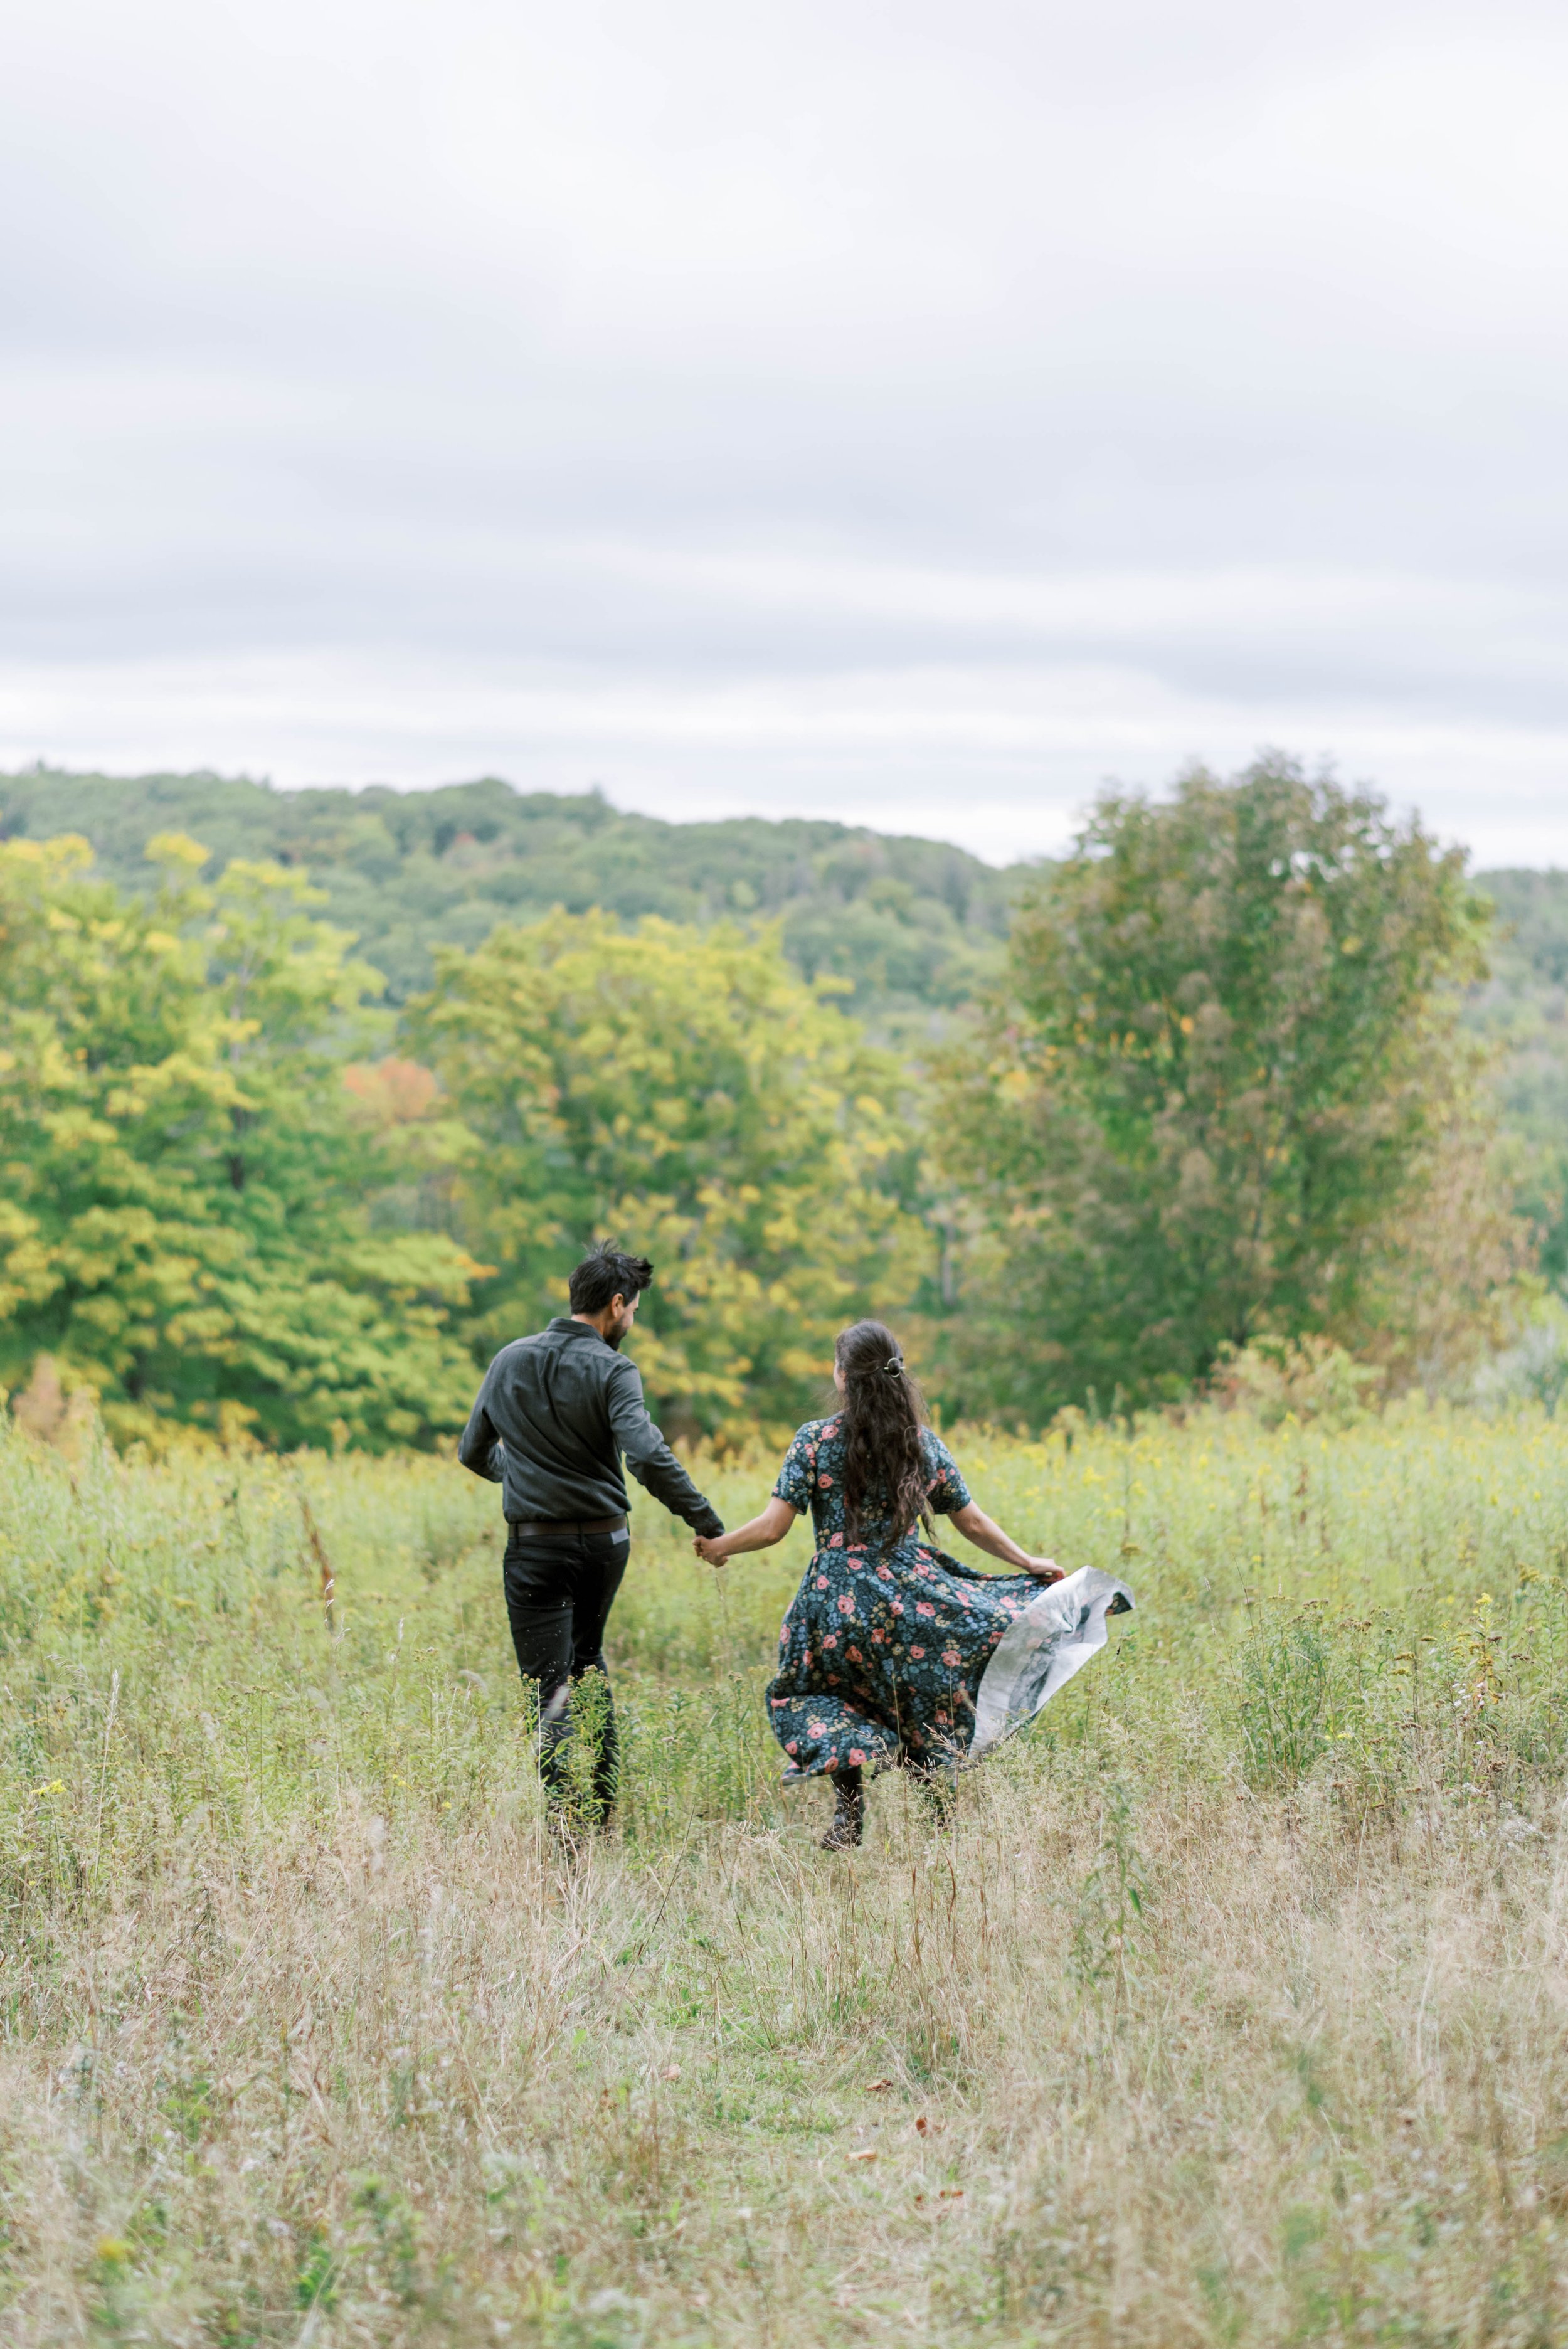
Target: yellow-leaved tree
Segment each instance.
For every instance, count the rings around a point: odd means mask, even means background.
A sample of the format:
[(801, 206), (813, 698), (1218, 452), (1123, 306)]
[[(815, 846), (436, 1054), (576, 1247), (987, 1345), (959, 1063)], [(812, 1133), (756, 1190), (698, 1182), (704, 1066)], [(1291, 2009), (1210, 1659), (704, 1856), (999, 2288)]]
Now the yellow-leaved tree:
[(904, 1071), (785, 960), (777, 936), (689, 929), (651, 918), (629, 933), (606, 916), (557, 913), (534, 927), (498, 932), (474, 952), (440, 951), (437, 986), (409, 1009), (413, 1045), (434, 1067), (466, 1138), (449, 1160), (460, 1234), (498, 1272), (479, 1293), (480, 1341), (496, 1347), (565, 1309), (565, 1277), (588, 1240), (605, 1234), (655, 1259), (658, 1273), (638, 1323), (634, 1350), (652, 1402), (673, 1431), (738, 1441), (759, 1427), (773, 1437), (818, 1402), (836, 1329), (862, 1311), (894, 1312), (914, 1295), (926, 1268), (928, 1237), (913, 1209), (914, 1146), (899, 1108)]
[(158, 1441), (177, 1425), (212, 1432), (243, 1425), (277, 1446), (346, 1441), (377, 1447), (430, 1440), (462, 1424), (471, 1388), (471, 1360), (454, 1326), (478, 1268), (444, 1235), (381, 1223), (376, 1209), (396, 1170), (344, 1081), (344, 1060), (377, 975), (349, 959), (347, 936), (314, 918), (319, 896), (283, 867), (235, 859), (211, 885), (199, 880), (208, 852), (180, 834), (148, 844), (160, 883), (143, 898), (94, 877), (86, 841), (0, 843), (0, 1381), (24, 1387), (46, 1360), (50, 1377), (95, 1392), (114, 1437)]

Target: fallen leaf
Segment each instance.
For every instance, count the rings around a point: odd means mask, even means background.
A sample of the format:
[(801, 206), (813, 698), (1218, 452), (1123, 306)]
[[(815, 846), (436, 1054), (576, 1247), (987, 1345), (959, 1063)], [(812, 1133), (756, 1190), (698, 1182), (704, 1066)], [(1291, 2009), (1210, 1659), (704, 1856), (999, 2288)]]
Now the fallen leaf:
[(944, 2189), (939, 2190), (939, 2199), (964, 2199), (965, 2189)]
[(877, 2094), (885, 2092), (891, 2088), (893, 2084), (890, 2077), (879, 2077), (867, 2084), (867, 2093)]
[(848, 2157), (850, 2160), (857, 2162), (874, 2162), (879, 2155), (874, 2147), (851, 2152)]
[(679, 2079), (681, 2075), (678, 2064), (672, 2064), (665, 2068), (659, 2076), (665, 2081), (675, 2081)]
[(930, 2126), (928, 2118), (923, 2115), (915, 2118), (914, 2127), (917, 2132), (923, 2137), (928, 2134)]

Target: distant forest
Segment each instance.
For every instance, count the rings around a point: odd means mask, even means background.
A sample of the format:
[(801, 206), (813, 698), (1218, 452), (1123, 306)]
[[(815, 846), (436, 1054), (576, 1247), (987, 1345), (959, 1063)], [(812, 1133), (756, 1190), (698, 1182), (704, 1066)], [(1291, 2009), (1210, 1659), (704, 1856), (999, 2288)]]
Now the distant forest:
[(91, 842), (103, 876), (142, 892), (155, 880), (142, 853), (152, 835), (183, 830), (211, 849), (211, 877), (235, 857), (267, 858), (307, 872), (327, 897), (324, 916), (355, 933), (358, 953), (386, 977), (388, 1002), (399, 1005), (430, 983), (435, 946), (478, 947), (499, 923), (531, 923), (558, 905), (577, 914), (597, 906), (626, 922), (652, 914), (686, 924), (782, 922), (785, 952), (803, 975), (846, 980), (845, 1006), (884, 1034), (968, 1000), (995, 967), (1019, 867), (1002, 872), (954, 846), (830, 823), (752, 818), (682, 824), (615, 811), (601, 795), (520, 794), (497, 779), (406, 793), (381, 787), (288, 791), (210, 774), (113, 779), (40, 769), (0, 779), (0, 837), (39, 839), (76, 832)]
[[(116, 779), (38, 767), (0, 779), (0, 839), (84, 834), (106, 879), (143, 893), (156, 879), (142, 853), (154, 833), (186, 831), (210, 848), (210, 877), (236, 857), (269, 859), (307, 873), (325, 895), (324, 916), (355, 934), (358, 953), (385, 977), (387, 1004), (398, 1007), (430, 984), (436, 947), (477, 947), (499, 925), (534, 924), (556, 905), (576, 914), (598, 906), (626, 924), (650, 914), (696, 926), (780, 924), (785, 954), (804, 977), (841, 979), (841, 1001), (879, 1040), (912, 1052), (985, 989), (999, 970), (1013, 905), (1032, 867), (995, 868), (950, 844), (828, 822), (749, 818), (682, 824), (616, 811), (599, 794), (521, 793), (496, 779), (405, 793), (383, 787), (287, 791), (209, 773)], [(1568, 873), (1501, 869), (1473, 876), (1497, 907), (1490, 980), (1469, 993), (1464, 1024), (1500, 1046), (1496, 1083), (1521, 1201), (1546, 1235), (1542, 1268), (1561, 1285), (1568, 1268)]]
[(1520, 1201), (1546, 1234), (1542, 1268), (1559, 1287), (1568, 1281), (1568, 872), (1515, 869), (1476, 874), (1476, 886), (1492, 899), (1497, 910), (1490, 981), (1474, 992), (1467, 1008), (1467, 1024), (1501, 1047), (1497, 1077), (1501, 1123), (1518, 1152)]

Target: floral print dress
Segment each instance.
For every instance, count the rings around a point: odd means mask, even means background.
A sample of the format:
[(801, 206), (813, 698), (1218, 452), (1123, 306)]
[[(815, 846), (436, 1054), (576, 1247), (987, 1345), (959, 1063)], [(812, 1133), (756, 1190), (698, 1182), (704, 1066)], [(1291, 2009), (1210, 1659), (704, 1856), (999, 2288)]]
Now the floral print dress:
[[(785, 1778), (789, 1781), (855, 1765), (905, 1764), (929, 1768), (963, 1757), (974, 1733), (975, 1692), (991, 1655), (1011, 1623), (1040, 1595), (1042, 1584), (1029, 1573), (986, 1576), (931, 1546), (919, 1525), (894, 1540), (884, 1505), (879, 1516), (871, 1495), (855, 1542), (848, 1541), (843, 1489), (845, 1451), (840, 1417), (803, 1424), (790, 1444), (773, 1494), (813, 1519), (816, 1552), (781, 1626), (779, 1671), (766, 1692), (769, 1720), (788, 1758)], [(946, 1515), (968, 1506), (970, 1496), (952, 1456), (934, 1433), (922, 1431), (929, 1508)]]

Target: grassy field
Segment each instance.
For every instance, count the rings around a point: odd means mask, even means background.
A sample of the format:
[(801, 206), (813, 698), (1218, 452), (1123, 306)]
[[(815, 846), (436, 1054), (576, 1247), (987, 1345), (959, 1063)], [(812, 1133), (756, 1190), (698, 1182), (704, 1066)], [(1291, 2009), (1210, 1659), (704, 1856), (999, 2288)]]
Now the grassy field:
[[(803, 1545), (709, 1576), (649, 1504), (613, 1630), (626, 1755), (622, 1826), (573, 1871), (551, 1857), (500, 1599), (497, 1496), (447, 1463), (199, 1458), (139, 1465), (0, 1438), (0, 2333), (28, 2343), (789, 2344), (1552, 2344), (1568, 2339), (1568, 1854), (1560, 1809), (1568, 1733), (1568, 1441), (1553, 1425), (1410, 1413), (1329, 1435), (1232, 1417), (1032, 1445), (975, 1434), (954, 1443), (978, 1498), (1023, 1539), (1126, 1576), (1140, 1608), (1029, 1733), (963, 1782), (954, 1833), (937, 1839), (895, 1780), (876, 1785), (862, 1852), (820, 1854), (825, 1790), (782, 1793), (758, 1695)], [(709, 1479), (732, 1522), (767, 1490), (761, 1462)]]

